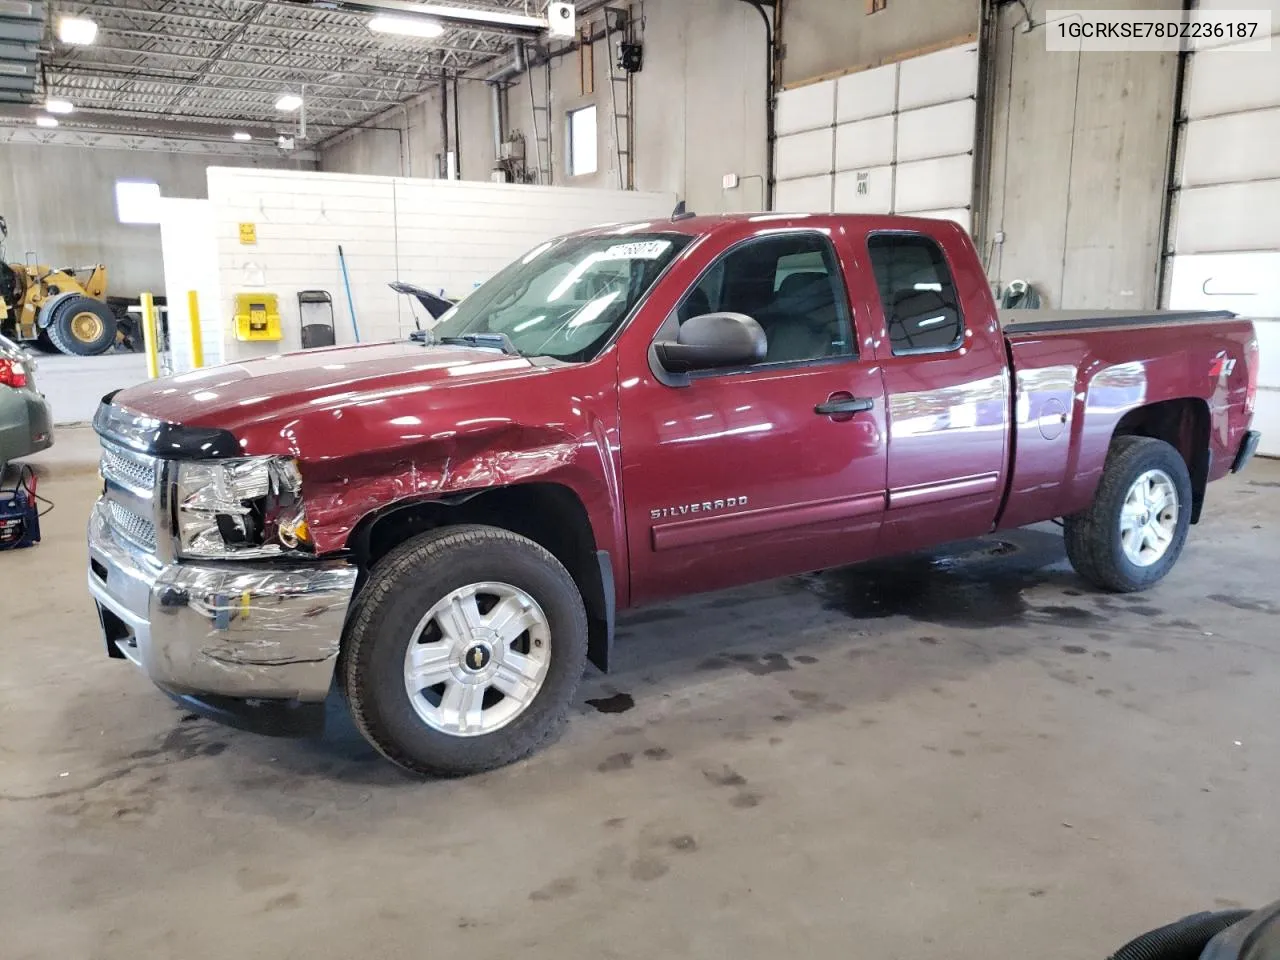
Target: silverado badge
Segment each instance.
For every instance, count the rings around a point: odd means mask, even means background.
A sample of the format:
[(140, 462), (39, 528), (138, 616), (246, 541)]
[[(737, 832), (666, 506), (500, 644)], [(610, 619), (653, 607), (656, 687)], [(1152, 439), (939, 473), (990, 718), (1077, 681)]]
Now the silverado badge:
[(748, 496), (740, 496), (708, 501), (697, 502), (675, 506), (650, 509), (650, 520), (657, 520), (746, 506), (748, 502)]

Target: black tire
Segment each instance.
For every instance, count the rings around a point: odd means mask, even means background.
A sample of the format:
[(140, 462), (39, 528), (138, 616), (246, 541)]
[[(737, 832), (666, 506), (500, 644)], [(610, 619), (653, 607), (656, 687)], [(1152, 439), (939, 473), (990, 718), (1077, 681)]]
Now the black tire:
[[(1083, 512), (1064, 518), (1064, 538), (1068, 559), (1078, 574), (1096, 587), (1115, 592), (1133, 592), (1146, 589), (1165, 577), (1177, 562), (1188, 535), (1192, 505), (1192, 487), (1186, 463), (1175, 448), (1160, 439), (1123, 435), (1113, 441), (1093, 503)], [(1174, 534), (1164, 555), (1149, 566), (1136, 565), (1125, 553), (1120, 530), (1121, 510), (1130, 489), (1142, 474), (1153, 469), (1162, 470), (1172, 481), (1178, 497), (1178, 514)]]
[[(415, 774), (450, 777), (472, 774), (502, 766), (528, 755), (556, 732), (567, 713), (585, 669), (588, 631), (584, 604), (575, 582), (555, 557), (533, 541), (499, 528), (470, 525), (441, 528), (413, 538), (396, 548), (374, 566), (355, 603), (346, 629), (338, 677), (357, 729), (386, 758)], [(452, 735), (427, 725), (415, 711), (404, 683), (404, 659), (416, 626), (432, 607), (454, 589), (485, 581), (508, 583), (530, 595), (544, 611), (551, 634), (550, 661), (541, 687), (524, 711), (493, 732), (470, 736)]]
[[(117, 327), (115, 316), (106, 303), (89, 297), (72, 297), (57, 305), (46, 328), (50, 341), (64, 354), (84, 356), (94, 356), (107, 352), (115, 344)], [(85, 314), (90, 314), (100, 322), (93, 337), (85, 338), (77, 335), (77, 318)]]

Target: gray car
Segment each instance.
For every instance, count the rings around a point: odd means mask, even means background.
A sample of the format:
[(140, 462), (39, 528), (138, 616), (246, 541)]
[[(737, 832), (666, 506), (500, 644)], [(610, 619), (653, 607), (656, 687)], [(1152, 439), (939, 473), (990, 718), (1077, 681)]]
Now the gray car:
[(36, 363), (21, 347), (0, 335), (0, 479), (9, 460), (46, 449), (53, 444), (52, 416), (47, 400), (36, 388), (34, 375)]

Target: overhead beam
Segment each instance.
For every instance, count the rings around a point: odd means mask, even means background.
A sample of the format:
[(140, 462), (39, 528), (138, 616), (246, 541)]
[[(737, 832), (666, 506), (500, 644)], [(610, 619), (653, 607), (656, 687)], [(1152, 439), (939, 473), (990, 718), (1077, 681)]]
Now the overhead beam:
[[(258, 125), (270, 127), (279, 132), (288, 132), (294, 125), (291, 118), (286, 119), (268, 109), (245, 109), (257, 105), (244, 100), (221, 97), (204, 98), (178, 116), (158, 105), (153, 108), (135, 102), (127, 106), (117, 106), (123, 101), (118, 91), (82, 90), (74, 92), (78, 113), (91, 114), (95, 112), (128, 113), (143, 117), (175, 121), (210, 122), (233, 126)], [(319, 129), (325, 127), (341, 128), (358, 121), (365, 115), (395, 105), (393, 100), (358, 102), (338, 101), (325, 104), (313, 103), (309, 126)]]
[[(80, 115), (106, 118), (144, 120), (163, 124), (213, 125), (227, 129), (243, 129), (270, 125), (244, 117), (222, 116), (215, 114), (186, 114), (183, 120), (176, 120), (172, 115), (156, 111), (151, 111), (138, 107), (119, 107), (95, 103), (87, 103), (77, 111)], [(345, 128), (343, 124), (334, 122), (308, 123), (318, 131), (329, 130), (336, 132)], [(73, 130), (80, 121), (69, 121), (59, 128)], [(289, 130), (277, 129), (272, 130), (272, 137), (281, 134), (289, 135)]]
[[(76, 78), (93, 78), (117, 82), (144, 81), (172, 87), (181, 87), (194, 78), (195, 74), (157, 72), (127, 65), (97, 63), (64, 73), (63, 68), (51, 65), (48, 71), (55, 82), (66, 81), (69, 89), (87, 90), (74, 82)], [(317, 102), (347, 102), (396, 103), (401, 94), (401, 90), (390, 90), (380, 86), (364, 86), (355, 88), (324, 83), (308, 84), (308, 99)], [(279, 78), (269, 77), (230, 75), (211, 75), (205, 78), (208, 82), (202, 89), (211, 92), (240, 92), (252, 96), (264, 90), (269, 91), (273, 102), (282, 82)], [(332, 90), (338, 93), (313, 93), (312, 90)], [(238, 88), (241, 84), (258, 88), (252, 90)], [(156, 92), (156, 96), (168, 96), (172, 94)], [(437, 78), (423, 77), (422, 82)]]
[[(213, 26), (230, 30), (238, 26), (238, 21), (222, 17), (192, 14), (187, 12), (110, 4), (96, 8), (103, 18), (99, 23), (100, 30), (113, 30), (112, 20), (126, 14), (143, 16), (163, 23), (177, 21), (208, 27)], [(342, 31), (363, 30), (363, 24), (353, 16), (352, 23), (340, 24), (321, 22), (306, 23), (305, 18), (288, 25), (269, 20), (257, 24), (257, 28), (277, 34), (293, 36), (314, 42), (325, 42), (324, 36), (316, 31), (332, 31), (335, 26)], [(449, 39), (441, 38), (437, 40), (409, 41), (404, 42), (419, 42), (437, 49), (455, 49), (465, 53), (467, 48)], [(306, 4), (285, 3), (276, 6), (286, 6), (295, 11), (308, 9), (321, 10)], [(218, 37), (188, 37), (184, 38), (206, 42), (220, 42)], [(501, 31), (478, 30), (481, 35), (502, 35)], [(325, 13), (338, 12), (330, 9), (324, 9)], [(175, 36), (160, 32), (159, 36)], [(506, 44), (501, 44), (499, 51), (506, 48)]]
[[(261, 117), (248, 117), (234, 111), (220, 113), (218, 104), (202, 105), (201, 112), (187, 115), (190, 119), (176, 119), (173, 114), (135, 106), (113, 107), (109, 101), (89, 101), (78, 111), (83, 118), (124, 117), (135, 119), (197, 126), (213, 124), (230, 131), (257, 128), (270, 129), (273, 137), (278, 135), (297, 136), (297, 131), (290, 125), (274, 125)], [(317, 118), (308, 123), (309, 140), (321, 139), (358, 121), (362, 115), (346, 110), (317, 111)]]
[[(259, 142), (275, 142), (276, 137), (282, 132), (266, 124), (245, 122), (179, 120), (159, 117), (131, 117), (123, 115), (120, 109), (109, 104), (101, 106), (87, 104), (68, 117), (63, 117), (57, 130), (82, 133), (96, 132), (132, 133), (143, 132), (148, 134), (202, 139), (229, 140), (231, 132), (238, 130), (247, 132)], [(0, 124), (32, 127), (36, 114), (32, 108), (23, 108), (11, 105), (0, 105)]]
[[(287, 77), (268, 77), (259, 72), (271, 71), (278, 74), (327, 77), (345, 73), (339, 69), (319, 67), (305, 67), (282, 63), (253, 62), (235, 59), (224, 59), (219, 65), (237, 68), (234, 72), (221, 72), (210, 74), (211, 79), (233, 80), (244, 79), (269, 80), (276, 84), (287, 81)], [(439, 77), (439, 65), (425, 64), (424, 69), (412, 74), (387, 71), (379, 71), (371, 75), (353, 73), (343, 77), (344, 82), (322, 81), (306, 81), (309, 87), (347, 91), (365, 90), (370, 82), (385, 79), (395, 79), (415, 82), (426, 79)], [(122, 69), (146, 71), (145, 63), (132, 64), (101, 60), (83, 60), (75, 62), (57, 60), (49, 62), (48, 69), (72, 75), (91, 73), (96, 67), (114, 72)], [(144, 53), (118, 48), (100, 48), (112, 52), (134, 54), (143, 59), (163, 59), (191, 63), (205, 63), (205, 57), (170, 51), (148, 51)], [(171, 74), (175, 81), (196, 76), (192, 73)], [(433, 66), (437, 72), (431, 73)]]
[[(434, 21), (444, 25), (498, 33), (523, 38), (537, 38), (547, 31), (549, 23), (545, 17), (536, 17), (490, 9), (481, 9), (397, 0), (327, 0), (343, 11), (370, 14), (382, 14)], [(296, 7), (312, 7), (308, 0), (294, 0)]]
[[(317, 35), (316, 31), (324, 28), (319, 23), (312, 29), (283, 27), (273, 24), (258, 24), (256, 28), (275, 34), (293, 36), (306, 43), (307, 47), (328, 56), (352, 56), (369, 59), (371, 54), (402, 63), (413, 62), (414, 54), (408, 51), (387, 49), (385, 42), (366, 30), (362, 39), (368, 46), (364, 49), (352, 51), (352, 39), (339, 34), (332, 41), (328, 35)], [(144, 39), (216, 45), (222, 42), (219, 38), (194, 36), (190, 34), (175, 34), (104, 24), (99, 27), (100, 34)], [(489, 41), (489, 45), (479, 48), (459, 43), (433, 39), (421, 41), (427, 52), (453, 50), (464, 53), (500, 54), (510, 49), (510, 43)], [(254, 40), (242, 40), (236, 45), (241, 50), (274, 54), (283, 53), (296, 53), (300, 47), (282, 47)], [(484, 35), (477, 35), (477, 39), (484, 41)], [(188, 18), (199, 22), (205, 18)], [(221, 26), (230, 22), (218, 20)]]
[(144, 132), (94, 132), (59, 129), (51, 130), (22, 126), (13, 126), (0, 123), (0, 143), (54, 145), (194, 154), (210, 156), (241, 157), (295, 161), (300, 165), (314, 165), (318, 159), (318, 154), (311, 150), (282, 151), (272, 143), (261, 143), (211, 140)]
[[(329, 76), (341, 72), (349, 73), (353, 82), (362, 82), (364, 78), (352, 63), (315, 66), (304, 66), (291, 63), (257, 61), (225, 56), (220, 62), (225, 65), (255, 69), (275, 69), (320, 76)], [(93, 52), (145, 58), (158, 58), (203, 64), (209, 58), (205, 55), (156, 48), (141, 50), (135, 48), (105, 44), (94, 44)], [(372, 60), (358, 61), (378, 76), (401, 76), (411, 79), (419, 76), (422, 67), (434, 65), (432, 61), (419, 61), (415, 64), (396, 62), (376, 65)], [(56, 58), (48, 61), (48, 65), (73, 70), (90, 63), (110, 61)], [(317, 53), (308, 50), (292, 51), (282, 49), (274, 52), (278, 56), (316, 61)], [(415, 69), (414, 73), (392, 73), (388, 67)], [(333, 54), (335, 60), (341, 55)]]

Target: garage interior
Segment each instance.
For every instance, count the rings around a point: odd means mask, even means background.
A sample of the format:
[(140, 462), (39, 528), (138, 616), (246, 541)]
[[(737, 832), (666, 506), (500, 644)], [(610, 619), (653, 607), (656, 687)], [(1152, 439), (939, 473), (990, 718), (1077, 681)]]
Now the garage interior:
[[(51, 449), (14, 457), (0, 487), (35, 476), (44, 509), (38, 547), (0, 551), (0, 645), (10, 656), (0, 687), (0, 916), (6, 957), (418, 956), (425, 952), (574, 957), (841, 955), (859, 948), (887, 957), (1108, 956), (1135, 935), (1196, 912), (1260, 907), (1278, 898), (1270, 826), (1280, 773), (1272, 707), (1280, 677), (1273, 530), (1280, 497), (1280, 229), (1280, 43), (1254, 53), (1048, 50), (1046, 0), (458, 0), (428, 5), (390, 0), (22, 0), (0, 4), (0, 200), (10, 264), (106, 265), (109, 293), (154, 329), (85, 357), (27, 343), (56, 427)], [(698, 214), (857, 213), (921, 216), (958, 222), (972, 237), (997, 303), (1053, 310), (1227, 310), (1254, 321), (1261, 359), (1253, 421), (1262, 454), (1244, 473), (1213, 484), (1179, 566), (1147, 593), (1102, 594), (1071, 571), (1058, 527), (1048, 523), (912, 554), (622, 612), (608, 675), (589, 669), (561, 733), (528, 760), (458, 780), (406, 777), (362, 740), (335, 694), (322, 738), (284, 739), (233, 729), (170, 702), (139, 672), (108, 658), (86, 575), (85, 523), (103, 486), (92, 418), (102, 396), (152, 379), (304, 348), (307, 310), (320, 304), (336, 345), (406, 338), (433, 319), (392, 280), (460, 301), (510, 261), (555, 236), (603, 222), (667, 219), (679, 203)], [(269, 291), (275, 335), (242, 338), (236, 314)], [(1280, 0), (1198, 0), (1188, 10), (1256, 10), (1280, 34)], [(1182, 13), (1182, 0), (1125, 0), (1124, 9)], [(1074, 9), (1117, 10), (1117, 3), (1076, 0)]]

